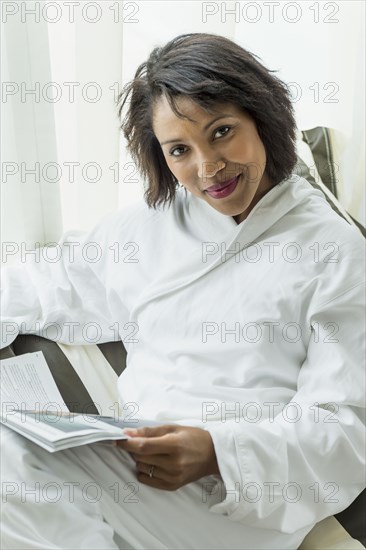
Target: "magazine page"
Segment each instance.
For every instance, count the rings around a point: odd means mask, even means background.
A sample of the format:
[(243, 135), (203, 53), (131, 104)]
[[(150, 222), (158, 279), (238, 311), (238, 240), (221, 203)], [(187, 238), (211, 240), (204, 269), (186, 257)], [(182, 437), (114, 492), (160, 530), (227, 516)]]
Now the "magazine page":
[(24, 410), (8, 415), (8, 421), (14, 429), (15, 426), (23, 433), (31, 432), (34, 436), (38, 435), (50, 442), (54, 442), (86, 435), (102, 433), (106, 437), (114, 435), (121, 436), (122, 432), (123, 424), (111, 418), (108, 423), (99, 420), (97, 416), (85, 415), (85, 414), (61, 412), (53, 413), (46, 411), (29, 411)]
[(0, 361), (0, 376), (1, 390), (0, 399), (2, 416), (11, 411), (18, 410), (33, 410), (37, 411), (44, 410), (68, 411), (68, 407), (63, 400), (42, 352), (35, 352), (5, 359)]

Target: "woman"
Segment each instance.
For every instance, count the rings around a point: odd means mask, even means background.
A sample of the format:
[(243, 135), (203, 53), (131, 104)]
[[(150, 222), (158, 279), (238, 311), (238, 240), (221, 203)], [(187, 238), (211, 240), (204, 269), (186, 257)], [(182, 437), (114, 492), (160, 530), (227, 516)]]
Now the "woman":
[[(89, 445), (51, 455), (13, 433), (5, 431), (7, 481), (32, 485), (35, 495), (24, 499), (15, 489), (4, 514), (4, 537), (9, 548), (296, 548), (317, 521), (345, 509), (363, 489), (364, 450), (362, 340), (359, 334), (363, 308), (362, 237), (327, 206), (324, 196), (295, 174), (295, 122), (286, 87), (248, 52), (223, 37), (206, 34), (190, 34), (177, 37), (162, 48), (156, 48), (121, 94), (120, 109), (128, 108), (122, 126), (130, 150), (147, 184), (145, 201), (114, 214), (86, 236), (71, 259), (65, 255), (61, 264), (28, 264), (26, 280), (24, 270), (10, 269), (5, 300), (6, 320), (16, 320), (28, 328), (36, 321), (42, 326), (56, 321), (61, 329), (60, 341), (70, 341), (70, 323), (74, 322), (73, 343), (84, 343), (82, 327), (90, 321), (98, 322), (104, 342), (114, 339), (116, 328), (128, 351), (128, 366), (118, 381), (122, 404), (135, 403), (136, 417), (159, 421), (162, 425), (128, 432), (131, 438), (115, 447), (105, 444)], [(65, 488), (60, 499), (50, 505), (41, 490), (50, 480)], [(92, 242), (104, 253), (99, 261), (87, 261), (82, 251)], [(84, 495), (83, 487), (93, 481), (101, 491), (96, 503)], [(119, 535), (119, 547), (113, 538), (113, 530)], [(131, 482), (136, 490), (131, 499)]]

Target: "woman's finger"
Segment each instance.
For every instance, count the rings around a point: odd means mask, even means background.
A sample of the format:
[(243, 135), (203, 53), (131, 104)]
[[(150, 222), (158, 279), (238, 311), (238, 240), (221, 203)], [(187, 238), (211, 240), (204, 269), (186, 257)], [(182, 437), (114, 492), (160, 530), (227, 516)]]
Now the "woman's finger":
[(138, 462), (142, 464), (152, 465), (156, 466), (160, 466), (162, 468), (167, 469), (171, 468), (174, 463), (174, 458), (170, 455), (164, 455), (160, 454), (150, 455), (142, 455), (131, 453), (132, 458), (134, 459), (136, 463)]

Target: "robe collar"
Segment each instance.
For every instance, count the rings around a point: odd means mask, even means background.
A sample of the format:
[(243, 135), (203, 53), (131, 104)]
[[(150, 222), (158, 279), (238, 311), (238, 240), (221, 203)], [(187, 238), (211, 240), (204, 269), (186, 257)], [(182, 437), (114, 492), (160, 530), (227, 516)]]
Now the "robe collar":
[[(270, 190), (256, 205), (245, 220), (238, 225), (231, 216), (225, 216), (213, 208), (207, 203), (191, 194), (184, 196), (180, 195), (179, 202), (183, 208), (182, 213), (185, 226), (194, 233), (197, 241), (197, 246), (192, 249), (178, 261), (172, 258), (172, 265), (160, 277), (145, 288), (131, 312), (131, 318), (137, 318), (138, 313), (147, 303), (177, 291), (198, 279), (205, 276), (223, 262), (230, 261), (230, 254), (226, 254), (228, 250), (236, 250), (240, 251), (256, 242), (259, 238), (290, 211), (315, 194), (324, 197), (322, 193), (314, 189), (305, 179), (294, 174)], [(212, 252), (204, 257), (202, 248), (212, 243)], [(184, 194), (184, 189), (179, 191)]]
[(298, 176), (294, 175), (274, 187), (264, 195), (251, 211), (245, 220), (239, 224), (230, 216), (224, 215), (213, 208), (208, 203), (192, 194), (188, 194), (185, 198), (186, 208), (185, 216), (187, 226), (192, 225), (196, 234), (203, 240), (222, 241), (232, 241), (238, 239), (243, 246), (247, 242), (252, 242), (281, 218), (302, 200), (304, 196), (315, 190), (305, 179)]

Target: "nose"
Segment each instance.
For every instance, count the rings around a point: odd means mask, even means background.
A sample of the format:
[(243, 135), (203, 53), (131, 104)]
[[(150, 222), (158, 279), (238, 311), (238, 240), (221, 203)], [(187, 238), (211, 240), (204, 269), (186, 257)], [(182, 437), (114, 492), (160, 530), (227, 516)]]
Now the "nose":
[(209, 178), (214, 177), (221, 169), (225, 168), (226, 164), (223, 160), (215, 161), (202, 160), (199, 164), (198, 169), (198, 176), (204, 183)]

